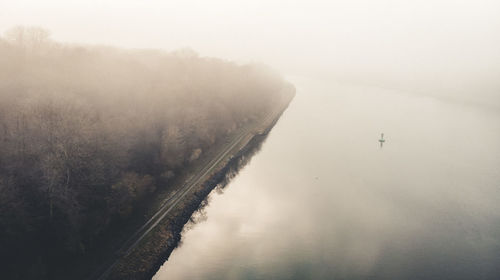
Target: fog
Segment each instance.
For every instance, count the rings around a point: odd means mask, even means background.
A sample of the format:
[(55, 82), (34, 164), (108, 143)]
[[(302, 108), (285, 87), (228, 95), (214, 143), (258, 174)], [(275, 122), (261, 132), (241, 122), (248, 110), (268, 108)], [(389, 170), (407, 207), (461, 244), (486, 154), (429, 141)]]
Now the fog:
[(133, 48), (157, 48), (171, 50), (189, 46), (204, 56), (214, 56), (241, 62), (263, 62), (288, 75), (306, 76), (403, 90), (408, 92), (443, 97), (453, 101), (479, 104), (500, 108), (500, 21), (500, 2), (492, 0), (476, 0), (372, 1), (368, 0), (340, 1), (279, 1), (275, 0), (239, 1), (220, 0), (212, 1), (85, 1), (34, 1), (20, 0), (0, 3), (0, 32), (18, 24), (42, 26), (52, 31), (53, 38), (64, 41), (123, 46)]
[[(195, 52), (185, 49), (172, 52), (149, 50), (127, 50), (109, 47), (70, 45), (51, 40), (48, 31), (42, 28), (18, 26), (8, 30), (0, 41), (0, 246), (0, 270), (5, 279), (47, 279), (67, 279), (61, 268), (72, 266), (65, 263), (99, 248), (98, 241), (109, 232), (118, 231), (120, 223), (133, 223), (134, 216), (141, 211), (141, 205), (160, 191), (172, 191), (185, 170), (206, 158), (235, 135), (269, 115), (285, 96), (288, 100), (294, 89), (275, 72), (261, 65), (240, 65), (211, 57), (199, 57)], [(35, 263), (39, 265), (24, 269), (24, 265)]]
[[(293, 77), (297, 90), (297, 96), (271, 132), (257, 155), (225, 188), (223, 194), (211, 193), (208, 206), (202, 212), (202, 221), (183, 232), (181, 243), (153, 279), (158, 280), (219, 279), (329, 279), (356, 280), (369, 279), (498, 280), (500, 257), (500, 190), (497, 185), (500, 180), (500, 114), (478, 107), (464, 106), (421, 96), (396, 94), (389, 90), (304, 79)], [(383, 128), (388, 141), (380, 148), (377, 137)]]
[[(240, 276), (264, 273), (264, 279), (290, 279), (288, 272), (300, 279), (340, 276), (379, 279), (470, 279), (482, 273), (484, 279), (496, 279), (500, 257), (499, 159), (500, 145), (500, 0), (344, 0), (340, 1), (216, 0), (212, 1), (66, 0), (0, 0), (0, 167), (0, 263), (9, 268), (3, 277), (37, 275), (39, 279), (68, 279), (63, 269), (72, 270), (70, 263), (104, 249), (99, 247), (132, 218), (147, 219), (140, 207), (160, 190), (171, 191), (188, 166), (209, 160), (215, 148), (262, 119), (296, 90), (286, 80), (296, 85), (297, 95), (258, 155), (262, 158), (249, 165), (220, 198), (207, 208), (207, 223), (196, 225), (157, 277), (173, 273), (179, 279), (223, 279), (235, 267)], [(250, 223), (241, 236), (223, 228)], [(377, 140), (381, 132), (386, 133), (387, 143), (382, 148)], [(255, 264), (245, 268), (247, 254), (253, 253)], [(204, 266), (204, 260), (213, 260), (219, 264)], [(196, 260), (199, 270), (190, 269)], [(221, 229), (222, 235), (208, 235)]]

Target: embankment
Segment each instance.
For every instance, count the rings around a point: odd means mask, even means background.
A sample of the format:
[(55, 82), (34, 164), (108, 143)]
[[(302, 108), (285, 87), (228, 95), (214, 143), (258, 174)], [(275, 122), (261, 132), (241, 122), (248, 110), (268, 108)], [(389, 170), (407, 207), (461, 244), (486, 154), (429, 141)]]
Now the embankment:
[(252, 156), (259, 151), (267, 136), (278, 120), (293, 98), (293, 94), (290, 94), (288, 98), (279, 106), (271, 118), (267, 119), (255, 132), (251, 138), (242, 140), (241, 147), (225, 160), (205, 179), (203, 183), (196, 187), (191, 194), (186, 196), (167, 217), (164, 218), (158, 225), (129, 255), (122, 257), (107, 276), (106, 279), (149, 279), (157, 272), (160, 267), (169, 257), (172, 251), (180, 244), (182, 231), (184, 227), (190, 220), (193, 214), (206, 204), (206, 198), (215, 187), (223, 188), (237, 172), (249, 162)]

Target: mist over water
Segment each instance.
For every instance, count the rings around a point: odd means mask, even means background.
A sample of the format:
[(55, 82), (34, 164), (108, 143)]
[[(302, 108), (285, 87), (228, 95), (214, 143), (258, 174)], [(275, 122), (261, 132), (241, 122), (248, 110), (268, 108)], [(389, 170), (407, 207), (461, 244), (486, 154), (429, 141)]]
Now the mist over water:
[[(424, 279), (496, 279), (500, 273), (500, 185), (500, 115), (497, 111), (445, 102), (436, 99), (416, 96), (397, 91), (297, 78), (291, 79), (297, 87), (297, 96), (271, 133), (262, 149), (221, 194), (212, 193), (210, 203), (204, 212), (207, 218), (184, 233), (182, 245), (176, 250), (153, 279)], [(382, 131), (387, 141), (381, 149), (377, 140)]]
[[(266, 104), (266, 93), (249, 85), (231, 88), (242, 79), (218, 74), (212, 57), (221, 58), (220, 64), (233, 65), (263, 63), (283, 74), (297, 87), (297, 96), (268, 137), (261, 150), (222, 193), (213, 192), (202, 217), (183, 234), (182, 242), (154, 279), (392, 279), (499, 279), (500, 272), (500, 0), (288, 0), (219, 0), (123, 1), (101, 0), (17, 0), (0, 2), (0, 49), (13, 39), (8, 30), (15, 25), (39, 26), (50, 31), (50, 38), (66, 44), (60, 50), (73, 50), (83, 66), (79, 72), (73, 58), (61, 59), (61, 64), (71, 70), (54, 76), (51, 62), (40, 63), (44, 70), (34, 76), (33, 91), (45, 90), (55, 96), (59, 93), (37, 84), (43, 76), (63, 82), (80, 81), (72, 86), (89, 94), (102, 93), (102, 99), (114, 106), (113, 97), (131, 91), (138, 100), (152, 100), (140, 109), (155, 117), (143, 118), (140, 110), (135, 117), (113, 119), (142, 130), (146, 125), (135, 120), (147, 119), (153, 125), (158, 116), (178, 111), (186, 115), (178, 120), (199, 126), (193, 132), (202, 133), (207, 126), (195, 118), (201, 110), (190, 101), (171, 109), (164, 109), (187, 96), (175, 87), (177, 77), (198, 99), (214, 105), (205, 120), (224, 118), (228, 123), (235, 119), (231, 111), (238, 112), (243, 120), (256, 108), (232, 93), (248, 93), (249, 99)], [(107, 68), (83, 57), (87, 54), (72, 47), (72, 42), (86, 44), (83, 49), (102, 50), (102, 58), (113, 59), (113, 45), (128, 48), (124, 53), (139, 55), (152, 66), (162, 61), (154, 48), (188, 59), (191, 54), (205, 64), (197, 74), (184, 74), (181, 67), (157, 68), (156, 74), (130, 65), (130, 73), (118, 63)], [(27, 81), (25, 76), (14, 72), (21, 63), (7, 63), (14, 55), (0, 56), (0, 84), (7, 88), (0, 97), (18, 96), (12, 81)], [(219, 110), (215, 97), (223, 92), (238, 102), (227, 102), (227, 110)], [(166, 102), (157, 102), (154, 96), (165, 98), (163, 87), (175, 90)], [(195, 77), (205, 81), (209, 75), (214, 82), (197, 85)], [(0, 113), (20, 111), (11, 106), (4, 106)], [(135, 107), (136, 103), (130, 96), (120, 101)], [(386, 137), (382, 148), (378, 141), (382, 132)], [(136, 137), (147, 142), (154, 136)], [(175, 136), (175, 128), (170, 120), (168, 125)], [(62, 87), (60, 94), (74, 93)], [(136, 110), (123, 110), (134, 115)], [(174, 155), (169, 160), (182, 158)]]
[(214, 56), (241, 63), (256, 62), (266, 63), (285, 74), (325, 78), (400, 89), (426, 95), (446, 97), (450, 99), (500, 108), (500, 14), (500, 2), (496, 0), (326, 0), (260, 0), (248, 1), (226, 0), (187, 0), (153, 1), (124, 0), (117, 2), (113, 0), (48, 0), (44, 1), (18, 0), (0, 3), (0, 34), (16, 24), (35, 25), (47, 28), (58, 41), (120, 46), (132, 48), (158, 48), (168, 50), (191, 47), (203, 56)]

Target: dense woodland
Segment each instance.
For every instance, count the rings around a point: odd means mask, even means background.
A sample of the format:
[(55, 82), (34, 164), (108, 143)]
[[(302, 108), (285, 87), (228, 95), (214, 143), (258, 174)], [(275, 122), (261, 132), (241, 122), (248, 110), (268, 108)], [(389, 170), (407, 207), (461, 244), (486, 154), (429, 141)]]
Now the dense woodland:
[(218, 59), (201, 57), (189, 49), (169, 53), (155, 50), (126, 50), (109, 47), (70, 45), (51, 41), (48, 31), (38, 28), (15, 27), (0, 37), (0, 249), (1, 261), (4, 265), (17, 256), (32, 254), (29, 250), (48, 249), (61, 255), (81, 255), (105, 232), (113, 221), (126, 219), (134, 210), (136, 203), (159, 188), (166, 188), (177, 173), (238, 128), (260, 117), (271, 109), (280, 97), (279, 92), (288, 85), (274, 72), (260, 65), (239, 65)]

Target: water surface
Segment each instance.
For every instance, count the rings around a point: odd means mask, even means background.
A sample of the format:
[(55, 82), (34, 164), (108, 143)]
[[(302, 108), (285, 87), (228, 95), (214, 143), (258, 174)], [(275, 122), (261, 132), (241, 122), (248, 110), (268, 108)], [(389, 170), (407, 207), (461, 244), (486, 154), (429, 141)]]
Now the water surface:
[[(221, 194), (214, 192), (210, 195), (210, 204), (204, 210), (204, 219), (184, 232), (181, 246), (175, 250), (154, 278), (158, 280), (197, 279), (500, 279), (500, 112), (462, 104), (457, 104), (380, 88), (325, 83), (298, 78), (293, 81), (297, 87), (297, 96), (270, 134), (262, 149)], [(381, 148), (377, 140), (385, 132), (386, 144)]]

